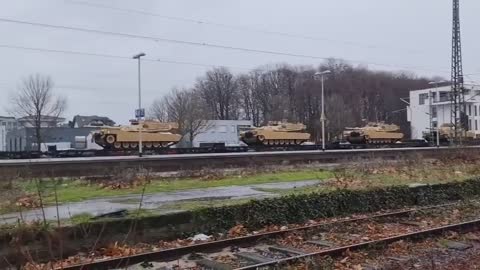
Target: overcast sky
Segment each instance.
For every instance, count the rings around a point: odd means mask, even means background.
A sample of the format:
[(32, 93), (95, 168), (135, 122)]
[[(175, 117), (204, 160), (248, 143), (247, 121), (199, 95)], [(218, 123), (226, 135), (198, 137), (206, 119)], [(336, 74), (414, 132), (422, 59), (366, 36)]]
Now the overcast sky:
[[(280, 63), (317, 66), (322, 60), (314, 57), (334, 57), (349, 60), (354, 64), (364, 64), (373, 69), (408, 70), (420, 75), (439, 75), (449, 79), (451, 44), (451, 0), (334, 0), (299, 0), (295, 1), (261, 0), (226, 1), (222, 0), (52, 0), (1, 0), (0, 18), (47, 24), (84, 28), (177, 40), (188, 41), (312, 56), (312, 58), (255, 53), (141, 39), (57, 29), (0, 21), (0, 114), (6, 114), (9, 97), (24, 76), (34, 73), (50, 75), (56, 84), (55, 91), (67, 97), (69, 105), (66, 115), (69, 119), (74, 115), (105, 115), (120, 123), (125, 123), (133, 117), (137, 102), (137, 68), (135, 60), (127, 58), (139, 52), (145, 52), (150, 60), (158, 59), (202, 64), (228, 66), (233, 73), (245, 72), (258, 66)], [(142, 64), (143, 101), (145, 107), (175, 86), (188, 87), (209, 68), (199, 65), (176, 64), (145, 60)], [(471, 81), (480, 80), (480, 37), (478, 33), (480, 0), (461, 0), (461, 9), (464, 73), (470, 75), (464, 80)], [(122, 56), (126, 59), (44, 52), (6, 48), (5, 45)], [(159, 16), (124, 11), (119, 9), (145, 11)], [(100, 4), (104, 7), (82, 5), (78, 2)], [(287, 32), (290, 36), (265, 32)], [(197, 23), (179, 18), (208, 22)]]

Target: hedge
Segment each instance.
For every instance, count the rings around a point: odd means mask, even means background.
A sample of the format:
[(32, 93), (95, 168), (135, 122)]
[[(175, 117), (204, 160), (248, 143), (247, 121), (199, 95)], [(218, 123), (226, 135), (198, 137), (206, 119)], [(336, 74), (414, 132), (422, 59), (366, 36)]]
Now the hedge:
[(363, 190), (339, 190), (328, 193), (315, 193), (295, 195), (258, 200), (239, 205), (201, 209), (193, 212), (195, 224), (209, 224), (209, 231), (225, 230), (240, 223), (252, 229), (259, 228), (267, 225), (276, 224), (301, 223), (311, 219), (316, 219), (324, 217), (342, 216), (357, 213), (373, 212), (388, 209), (396, 209), (405, 207), (431, 205), (471, 198), (480, 195), (480, 177), (466, 181), (413, 187), (403, 186), (396, 186)]

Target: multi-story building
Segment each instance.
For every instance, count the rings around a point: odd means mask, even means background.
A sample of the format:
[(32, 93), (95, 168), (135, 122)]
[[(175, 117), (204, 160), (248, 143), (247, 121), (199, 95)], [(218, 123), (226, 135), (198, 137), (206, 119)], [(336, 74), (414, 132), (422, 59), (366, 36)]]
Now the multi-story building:
[[(52, 127), (50, 128), (41, 128), (41, 134), (42, 138), (41, 151), (45, 151), (49, 150), (49, 147), (54, 147), (58, 150), (65, 150), (78, 148), (77, 145), (77, 138), (82, 138), (83, 145), (82, 148), (95, 149), (101, 149), (101, 147), (92, 142), (91, 137), (92, 132), (99, 128), (87, 127), (80, 128), (60, 127)], [(7, 136), (7, 151), (32, 151), (37, 150), (37, 141), (35, 128), (29, 127), (25, 127), (9, 132)]]
[[(422, 139), (425, 132), (435, 131), (437, 127), (447, 123), (451, 123), (451, 85), (434, 88), (410, 91), (409, 98), (409, 105), (407, 108), (407, 118), (410, 123), (411, 129), (411, 135), (412, 139)], [(468, 117), (469, 128), (468, 129), (476, 134), (480, 134), (480, 86), (476, 85), (465, 85), (466, 91), (465, 99), (466, 105), (466, 113)]]
[(69, 126), (73, 128), (92, 127), (114, 126), (115, 122), (109, 118), (107, 117), (99, 116), (95, 115), (91, 116), (85, 116), (75, 115), (72, 121), (69, 121)]
[[(40, 125), (41, 128), (47, 128), (56, 127), (58, 126), (65, 121), (65, 118), (49, 116), (41, 116)], [(34, 118), (30, 116), (26, 116), (26, 117), (19, 118), (17, 119), (19, 128), (20, 127), (25, 127), (27, 128), (36, 126)]]
[(17, 127), (18, 123), (14, 117), (2, 116), (0, 116), (0, 151), (6, 151), (7, 149), (7, 133), (16, 129), (17, 129)]
[[(92, 140), (92, 132), (103, 126), (116, 124), (107, 117), (93, 116), (75, 116), (73, 120), (67, 125), (59, 125), (66, 120), (63, 118), (43, 116), (42, 119), (40, 132), (42, 140), (41, 147), (41, 151), (47, 151), (51, 146), (59, 150), (64, 150), (76, 148), (101, 149), (101, 147), (95, 144)], [(5, 137), (5, 149), (8, 151), (31, 151), (38, 150), (36, 134), (32, 119), (28, 117), (18, 118), (18, 128), (8, 131)], [(81, 146), (78, 145), (79, 140), (83, 142)]]

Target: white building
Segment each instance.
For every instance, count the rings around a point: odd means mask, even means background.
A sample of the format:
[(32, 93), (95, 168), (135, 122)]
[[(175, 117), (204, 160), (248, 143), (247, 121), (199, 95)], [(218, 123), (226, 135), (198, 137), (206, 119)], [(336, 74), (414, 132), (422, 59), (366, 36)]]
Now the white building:
[[(439, 126), (446, 123), (451, 123), (451, 105), (450, 100), (451, 86), (442, 86), (442, 87), (427, 89), (410, 91), (409, 98), (410, 105), (407, 108), (407, 118), (410, 123), (411, 129), (411, 135), (412, 139), (419, 139), (423, 138), (423, 133), (430, 131), (430, 113), (432, 117), (432, 126), (434, 130)], [(465, 98), (467, 105), (466, 112), (469, 118), (469, 130), (475, 132), (476, 134), (480, 134), (480, 86), (476, 85), (465, 85), (467, 92)]]
[(205, 126), (204, 130), (194, 138), (193, 143), (193, 147), (199, 147), (202, 145), (209, 145), (217, 143), (223, 143), (227, 146), (238, 146), (243, 144), (239, 139), (240, 132), (244, 129), (252, 126), (252, 121), (248, 120), (209, 120)]
[(7, 145), (6, 136), (7, 132), (6, 131), (6, 127), (0, 125), (0, 151), (6, 151)]
[[(46, 116), (41, 116), (40, 127), (45, 128), (56, 127), (58, 126), (65, 121), (65, 118), (60, 117)], [(33, 117), (31, 116), (25, 116), (27, 117), (18, 118), (17, 120), (19, 124), (19, 126), (28, 128), (30, 127), (34, 127), (35, 125), (35, 121)]]
[(0, 116), (0, 151), (6, 151), (7, 149), (7, 133), (18, 128), (18, 124), (15, 118), (13, 117), (4, 116)]

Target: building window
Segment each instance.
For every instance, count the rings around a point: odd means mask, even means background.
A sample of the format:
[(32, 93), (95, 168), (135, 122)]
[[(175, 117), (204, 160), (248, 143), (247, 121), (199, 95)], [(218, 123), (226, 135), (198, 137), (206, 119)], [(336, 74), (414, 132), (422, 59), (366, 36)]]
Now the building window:
[(437, 117), (437, 107), (432, 107), (431, 110), (432, 117), (435, 118)]
[(477, 116), (478, 114), (478, 107), (476, 106), (474, 106), (474, 115)]
[(468, 108), (468, 115), (471, 116), (472, 115), (471, 112), (471, 106), (473, 105), (469, 105)]
[(432, 123), (432, 127), (435, 128), (437, 128), (438, 123), (436, 122), (438, 121), (433, 121)]
[(443, 91), (439, 93), (439, 102), (445, 102), (450, 100), (449, 97), (450, 97), (450, 93), (445, 91)]
[(478, 120), (475, 120), (475, 130), (478, 130)]
[(423, 105), (425, 104), (425, 100), (429, 99), (428, 98), (428, 93), (422, 93), (424, 94), (420, 94), (419, 97), (419, 105)]

